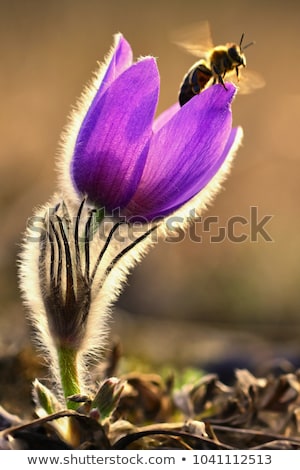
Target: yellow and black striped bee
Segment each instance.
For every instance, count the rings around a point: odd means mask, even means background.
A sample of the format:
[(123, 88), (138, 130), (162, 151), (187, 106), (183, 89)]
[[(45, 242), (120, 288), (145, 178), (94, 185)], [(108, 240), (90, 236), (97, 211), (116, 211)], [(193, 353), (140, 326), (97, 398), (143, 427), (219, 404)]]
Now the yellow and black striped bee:
[[(180, 87), (179, 98), (179, 103), (182, 106), (208, 86), (216, 83), (220, 83), (226, 88), (224, 81), (225, 79), (236, 82), (241, 93), (249, 93), (257, 89), (262, 87), (265, 83), (262, 77), (254, 71), (248, 70), (239, 82), (240, 75), (239, 68), (246, 66), (246, 59), (244, 50), (253, 44), (253, 41), (243, 46), (244, 34), (242, 34), (239, 44), (229, 43), (213, 47), (208, 23), (205, 22), (194, 26), (194, 31), (187, 32), (186, 35), (190, 35), (192, 39), (184, 39), (175, 42), (189, 52), (202, 58), (193, 64), (184, 77)], [(205, 39), (200, 44), (193, 40), (193, 36), (196, 40), (197, 35)]]

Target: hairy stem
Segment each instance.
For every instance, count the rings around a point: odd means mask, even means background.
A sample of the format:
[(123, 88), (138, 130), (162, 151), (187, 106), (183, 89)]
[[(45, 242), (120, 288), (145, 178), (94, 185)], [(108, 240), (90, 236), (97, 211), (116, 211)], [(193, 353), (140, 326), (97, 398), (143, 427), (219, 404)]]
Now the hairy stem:
[(77, 403), (68, 400), (68, 396), (69, 397), (73, 395), (80, 394), (80, 388), (78, 376), (77, 363), (77, 352), (73, 349), (65, 347), (58, 347), (58, 358), (60, 373), (62, 387), (68, 410), (69, 409), (77, 409), (78, 405)]

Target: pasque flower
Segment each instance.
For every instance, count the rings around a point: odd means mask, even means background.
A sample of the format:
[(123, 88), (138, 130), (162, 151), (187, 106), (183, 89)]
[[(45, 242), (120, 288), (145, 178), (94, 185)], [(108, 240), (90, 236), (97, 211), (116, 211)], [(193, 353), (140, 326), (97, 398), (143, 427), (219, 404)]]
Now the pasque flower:
[[(117, 35), (114, 48), (105, 66), (101, 68), (92, 85), (86, 89), (71, 118), (63, 139), (62, 148), (60, 189), (45, 206), (37, 210), (25, 233), (23, 250), (20, 257), (20, 287), (40, 344), (48, 358), (64, 402), (70, 407), (77, 407), (68, 397), (89, 391), (89, 381), (86, 377), (86, 367), (91, 356), (98, 357), (105, 339), (108, 309), (120, 292), (129, 271), (154, 242), (150, 235), (165, 232), (167, 215), (177, 213), (193, 203), (191, 215), (200, 211), (219, 189), (219, 184), (227, 173), (233, 154), (240, 142), (242, 132), (240, 128), (232, 128), (231, 104), (236, 90), (230, 83), (212, 86), (193, 98), (181, 108), (175, 104), (155, 119), (159, 92), (159, 76), (155, 59), (147, 56), (133, 64), (131, 48), (122, 35)], [(133, 222), (142, 222), (142, 234), (134, 237), (134, 226)], [(35, 223), (41, 224), (38, 231)]]
[(181, 108), (177, 105), (172, 106), (155, 120), (155, 115), (159, 93), (159, 76), (155, 59), (151, 57), (146, 57), (133, 64), (131, 47), (121, 35), (117, 35), (115, 47), (105, 69), (95, 85), (93, 94), (89, 91), (88, 100), (84, 99), (85, 115), (75, 115), (73, 133), (67, 135), (67, 168), (75, 191), (80, 195), (86, 195), (91, 203), (110, 212), (119, 210), (132, 220), (149, 221), (169, 215), (199, 193), (214, 177), (241, 138), (241, 129), (237, 128), (232, 129), (232, 119), (230, 106), (236, 90), (230, 83), (226, 84), (226, 89), (221, 85), (212, 86), (195, 97)]

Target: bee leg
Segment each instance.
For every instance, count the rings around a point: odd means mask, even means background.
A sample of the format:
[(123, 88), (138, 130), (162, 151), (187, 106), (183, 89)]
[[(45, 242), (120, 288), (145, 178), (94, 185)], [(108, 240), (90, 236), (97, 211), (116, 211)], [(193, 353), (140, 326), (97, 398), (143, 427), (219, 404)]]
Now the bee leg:
[[(217, 77), (218, 83), (219, 83), (223, 86), (226, 91), (227, 89), (224, 82), (223, 78), (220, 72), (214, 64), (213, 66), (213, 71), (214, 73)], [(225, 73), (224, 76), (225, 78)]]
[(226, 91), (227, 89), (222, 76), (220, 75), (218, 75), (218, 79), (219, 83), (223, 86)]

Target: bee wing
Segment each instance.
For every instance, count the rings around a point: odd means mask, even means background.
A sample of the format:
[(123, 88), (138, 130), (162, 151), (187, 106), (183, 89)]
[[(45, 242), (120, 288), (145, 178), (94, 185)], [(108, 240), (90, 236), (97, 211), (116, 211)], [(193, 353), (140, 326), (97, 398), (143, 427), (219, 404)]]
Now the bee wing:
[(241, 71), (240, 75), (237, 79), (235, 72), (228, 73), (226, 76), (226, 81), (232, 81), (238, 88), (238, 92), (241, 94), (247, 94), (251, 93), (256, 90), (264, 87), (266, 83), (263, 77), (259, 73), (252, 70), (246, 68), (246, 69)]
[(209, 50), (213, 48), (212, 38), (209, 23), (208, 21), (203, 21), (192, 24), (189, 26), (178, 30), (173, 32), (171, 36), (171, 41), (178, 46), (182, 48), (189, 53), (199, 58), (205, 58)]

